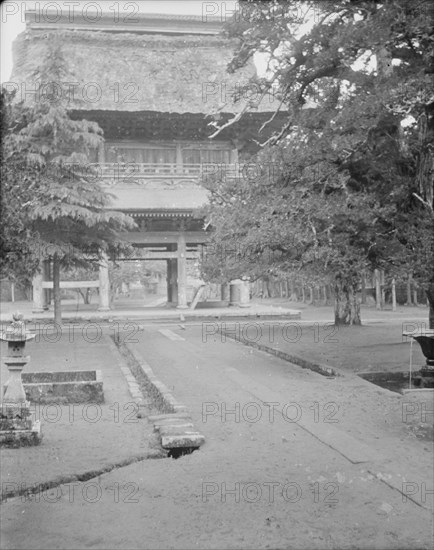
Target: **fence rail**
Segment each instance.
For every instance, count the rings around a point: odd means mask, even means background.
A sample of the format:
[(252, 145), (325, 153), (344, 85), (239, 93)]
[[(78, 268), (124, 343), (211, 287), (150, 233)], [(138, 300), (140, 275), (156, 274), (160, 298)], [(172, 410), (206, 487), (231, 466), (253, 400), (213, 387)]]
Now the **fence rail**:
[(105, 183), (115, 184), (149, 180), (157, 181), (170, 179), (174, 182), (186, 179), (197, 182), (204, 178), (219, 178), (240, 179), (250, 178), (252, 174), (252, 170), (251, 165), (241, 164), (210, 163), (206, 164), (142, 163), (93, 163), (89, 165), (93, 173)]

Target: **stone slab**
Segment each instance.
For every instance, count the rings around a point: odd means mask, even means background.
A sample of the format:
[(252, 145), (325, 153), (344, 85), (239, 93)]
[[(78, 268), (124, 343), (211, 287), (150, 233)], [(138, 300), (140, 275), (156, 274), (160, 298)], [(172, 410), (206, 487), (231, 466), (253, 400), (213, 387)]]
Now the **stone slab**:
[(154, 426), (154, 431), (158, 432), (162, 435), (178, 435), (194, 433), (200, 433), (195, 428), (193, 424), (182, 424), (180, 425), (158, 426)]
[(202, 434), (196, 433), (197, 434), (185, 435), (170, 435), (162, 436), (162, 447), (166, 449), (179, 448), (187, 448), (191, 447), (196, 448), (200, 447), (205, 442), (205, 438)]
[(178, 412), (180, 413), (171, 413), (159, 415), (154, 415), (149, 417), (148, 420), (151, 422), (158, 422), (162, 420), (169, 419), (191, 419), (191, 415), (187, 413), (183, 412)]
[(188, 425), (192, 424), (192, 419), (190, 418), (186, 418), (184, 419), (180, 418), (178, 419), (166, 419), (159, 421), (157, 421), (153, 423), (156, 428), (173, 425), (174, 426), (184, 425)]

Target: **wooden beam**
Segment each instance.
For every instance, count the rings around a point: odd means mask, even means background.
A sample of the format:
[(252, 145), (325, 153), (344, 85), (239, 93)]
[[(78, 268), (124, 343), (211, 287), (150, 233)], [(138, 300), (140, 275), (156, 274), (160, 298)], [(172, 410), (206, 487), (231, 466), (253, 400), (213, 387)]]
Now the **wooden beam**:
[[(147, 244), (163, 246), (170, 244), (177, 244), (178, 242), (179, 232), (154, 232), (139, 231), (135, 232), (129, 232), (122, 235), (124, 240), (134, 244)], [(187, 245), (194, 244), (205, 244), (210, 238), (210, 234), (205, 232), (185, 231), (185, 238)]]
[[(70, 289), (79, 288), (99, 288), (99, 281), (60, 281), (60, 288)], [(42, 281), (42, 288), (51, 289), (53, 288), (53, 281)]]

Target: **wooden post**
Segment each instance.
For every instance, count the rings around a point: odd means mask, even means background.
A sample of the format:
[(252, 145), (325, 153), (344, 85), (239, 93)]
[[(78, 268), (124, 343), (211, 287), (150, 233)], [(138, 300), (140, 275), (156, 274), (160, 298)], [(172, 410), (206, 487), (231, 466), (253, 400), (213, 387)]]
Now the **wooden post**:
[(33, 302), (32, 313), (41, 313), (44, 311), (43, 306), (43, 290), (42, 286), (43, 278), (42, 272), (37, 272), (33, 277), (32, 285), (33, 289)]
[(187, 300), (187, 281), (186, 248), (185, 233), (182, 227), (178, 237), (177, 259), (178, 275), (177, 279), (178, 285), (178, 302), (177, 309), (188, 309)]
[(166, 260), (166, 274), (167, 294), (167, 302), (168, 304), (172, 302), (172, 289), (171, 282), (172, 284), (171, 278), (172, 274), (171, 273), (171, 269), (172, 265), (170, 259)]
[(392, 280), (392, 311), (396, 311), (396, 282), (394, 277)]
[(108, 258), (106, 254), (102, 253), (99, 265), (99, 304), (98, 311), (110, 311), (110, 285), (108, 267)]
[(378, 269), (375, 269), (374, 273), (375, 281), (375, 291), (376, 303), (376, 307), (377, 311), (382, 309), (381, 300), (381, 289), (380, 274)]
[(61, 325), (62, 321), (61, 310), (61, 302), (60, 279), (60, 258), (54, 253), (53, 260), (53, 290), (54, 312), (54, 320), (56, 324)]

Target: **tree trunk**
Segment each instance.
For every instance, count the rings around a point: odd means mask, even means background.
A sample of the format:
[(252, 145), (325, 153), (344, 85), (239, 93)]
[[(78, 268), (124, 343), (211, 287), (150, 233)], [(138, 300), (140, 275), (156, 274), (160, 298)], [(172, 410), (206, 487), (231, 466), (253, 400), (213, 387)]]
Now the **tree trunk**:
[(267, 291), (267, 298), (271, 298), (273, 297), (272, 284), (270, 280), (268, 278), (265, 282), (266, 287)]
[(62, 324), (61, 309), (60, 279), (60, 260), (58, 256), (54, 254), (53, 261), (53, 286), (54, 308), (54, 319), (55, 323), (60, 325)]
[(322, 286), (323, 290), (323, 300), (322, 305), (325, 306), (327, 305), (327, 289), (326, 285), (324, 285)]
[(394, 277), (392, 280), (392, 291), (391, 289), (392, 295), (392, 311), (396, 311), (397, 308), (396, 303), (396, 282)]
[[(434, 162), (434, 146), (434, 111), (432, 103), (426, 102), (424, 110), (418, 118), (418, 135), (420, 147), (420, 151), (416, 168), (416, 181), (418, 188), (419, 194), (424, 201), (432, 222), (434, 221), (434, 178), (432, 177)], [(429, 281), (426, 290), (429, 306), (429, 327), (434, 330), (434, 241), (431, 241), (430, 253), (428, 258), (429, 270)]]
[(377, 311), (382, 309), (381, 300), (381, 289), (380, 274), (378, 269), (375, 269), (374, 273), (375, 281), (375, 289), (376, 307)]
[(361, 325), (360, 301), (357, 297), (352, 278), (347, 279), (341, 276), (337, 276), (335, 280), (335, 325)]
[(303, 282), (302, 285), (302, 301), (304, 304), (306, 300), (305, 291), (305, 287)]
[(426, 290), (426, 294), (428, 299), (429, 307), (429, 327), (430, 329), (434, 329), (434, 283), (431, 283)]
[(365, 305), (367, 300), (366, 281), (365, 275), (363, 272), (362, 276), (361, 285), (361, 302), (364, 306)]
[(411, 292), (412, 286), (412, 275), (410, 274), (408, 275), (407, 284), (407, 300), (406, 304), (407, 306), (411, 306), (412, 304), (412, 296)]
[(309, 299), (307, 303), (309, 304), (307, 305), (312, 305), (313, 303), (313, 287), (309, 286), (309, 291), (310, 295)]
[[(226, 282), (221, 284), (221, 300), (224, 301), (229, 301), (229, 283)], [(256, 283), (255, 281), (255, 284), (257, 287)]]
[(292, 276), (290, 280), (290, 285), (289, 296), (290, 301), (298, 301), (297, 294), (295, 288), (294, 279)]

